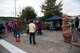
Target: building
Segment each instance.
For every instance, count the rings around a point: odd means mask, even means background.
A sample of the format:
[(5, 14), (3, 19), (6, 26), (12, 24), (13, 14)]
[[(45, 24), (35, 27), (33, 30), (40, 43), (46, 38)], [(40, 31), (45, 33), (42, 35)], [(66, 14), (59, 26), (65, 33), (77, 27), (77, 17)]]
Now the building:
[(12, 21), (15, 17), (0, 17), (0, 21), (4, 21), (4, 22), (8, 21)]
[(77, 17), (80, 19), (80, 15), (76, 16), (68, 16), (69, 18), (73, 20)]

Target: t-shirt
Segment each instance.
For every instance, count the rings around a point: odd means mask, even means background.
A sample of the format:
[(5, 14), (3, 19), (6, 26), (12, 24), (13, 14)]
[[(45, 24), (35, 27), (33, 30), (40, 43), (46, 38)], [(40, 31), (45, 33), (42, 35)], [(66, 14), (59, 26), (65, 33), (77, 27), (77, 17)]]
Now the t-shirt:
[(36, 26), (35, 25), (34, 23), (30, 23), (29, 26), (29, 32), (30, 32), (34, 33), (35, 31)]
[(40, 22), (38, 25), (38, 28), (42, 28), (42, 24)]

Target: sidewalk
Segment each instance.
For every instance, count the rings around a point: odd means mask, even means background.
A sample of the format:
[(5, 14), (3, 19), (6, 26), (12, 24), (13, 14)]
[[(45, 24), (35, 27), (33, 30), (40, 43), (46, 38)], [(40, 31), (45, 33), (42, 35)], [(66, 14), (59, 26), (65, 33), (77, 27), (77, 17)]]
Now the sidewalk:
[(11, 53), (6, 49), (5, 49), (0, 43), (0, 53)]
[(21, 49), (27, 52), (28, 53), (68, 53), (69, 51), (70, 49), (70, 52), (71, 53), (80, 53), (80, 48), (73, 46), (72, 45), (71, 51), (70, 48), (71, 45), (68, 44), (63, 41), (63, 39), (62, 32), (60, 31), (50, 31), (44, 30), (43, 33), (44, 34), (40, 36), (36, 35), (36, 39), (37, 45), (35, 45), (31, 44), (30, 46), (29, 42), (28, 38), (29, 40), (29, 35), (23, 35), (25, 36), (21, 35), (21, 42), (20, 43), (16, 43), (15, 38), (14, 38), (12, 33), (5, 35), (8, 36), (4, 39), (7, 41)]

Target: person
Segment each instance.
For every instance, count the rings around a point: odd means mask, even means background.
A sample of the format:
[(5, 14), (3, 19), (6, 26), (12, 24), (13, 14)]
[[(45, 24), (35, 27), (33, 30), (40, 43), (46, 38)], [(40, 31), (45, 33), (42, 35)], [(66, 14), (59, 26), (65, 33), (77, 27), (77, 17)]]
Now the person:
[(49, 29), (52, 30), (53, 30), (53, 22), (51, 20), (49, 23)]
[(42, 23), (40, 21), (38, 24), (38, 35), (41, 35), (42, 33)]
[(75, 23), (74, 20), (71, 20), (71, 25), (70, 23), (71, 26), (70, 27), (72, 35), (72, 41), (74, 42), (78, 42), (77, 29), (78, 31), (78, 26), (76, 24), (77, 27), (75, 27)]
[(20, 33), (18, 25), (18, 19), (16, 22), (14, 19), (13, 23), (13, 27), (14, 35), (15, 39), (17, 36), (18, 35), (20, 39)]
[(78, 29), (79, 23), (79, 18), (77, 16), (75, 19), (75, 28)]
[(1, 20), (0, 22), (0, 39), (2, 39), (1, 33), (2, 35), (2, 29)]
[(29, 24), (27, 22), (26, 27), (27, 34), (29, 34)]
[(0, 20), (0, 39), (3, 39), (4, 38), (3, 33), (3, 31), (5, 28), (2, 22)]
[(7, 21), (5, 24), (7, 31), (9, 31), (9, 26)]
[(17, 28), (15, 23), (14, 22), (13, 27), (14, 37), (16, 37), (16, 30)]
[(79, 20), (78, 31), (80, 34), (80, 20)]
[(11, 33), (13, 30), (13, 25), (11, 21), (8, 22), (9, 30)]
[(62, 29), (64, 41), (65, 42), (70, 44), (72, 40), (72, 36), (70, 28), (69, 19), (68, 15), (66, 14), (64, 14), (63, 17)]
[(33, 44), (36, 44), (35, 40), (35, 36), (36, 26), (33, 21), (32, 19), (31, 22), (29, 25), (29, 34), (30, 32), (29, 40), (31, 45), (32, 43), (32, 37), (33, 39)]
[(78, 17), (76, 17), (74, 21), (75, 21), (73, 25), (72, 24), (73, 28), (72, 26), (72, 32), (73, 36), (72, 34), (73, 40), (72, 38), (73, 42), (78, 42), (78, 38), (77, 34), (75, 35), (74, 33), (78, 33), (80, 31), (79, 27), (80, 29), (79, 23), (80, 25), (79, 21), (80, 22)]

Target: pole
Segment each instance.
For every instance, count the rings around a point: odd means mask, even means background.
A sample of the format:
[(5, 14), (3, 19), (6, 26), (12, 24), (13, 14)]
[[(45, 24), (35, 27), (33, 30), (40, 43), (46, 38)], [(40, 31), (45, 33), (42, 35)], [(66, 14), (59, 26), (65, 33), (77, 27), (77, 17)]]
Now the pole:
[(16, 17), (16, 0), (15, 1), (15, 19)]

